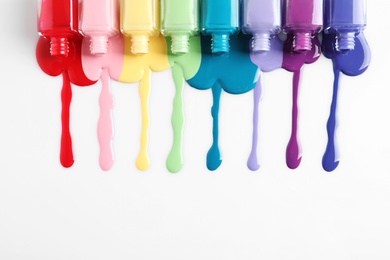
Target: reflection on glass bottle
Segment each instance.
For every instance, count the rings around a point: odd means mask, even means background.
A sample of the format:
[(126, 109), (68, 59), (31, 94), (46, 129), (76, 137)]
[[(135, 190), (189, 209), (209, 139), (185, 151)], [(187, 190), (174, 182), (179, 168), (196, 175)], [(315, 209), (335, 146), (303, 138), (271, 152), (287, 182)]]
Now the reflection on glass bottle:
[(252, 52), (265, 52), (270, 50), (271, 46), (270, 39), (276, 35), (281, 31), (281, 7), (280, 0), (243, 0), (242, 9), (242, 14), (243, 22), (242, 29), (243, 33), (249, 34), (253, 35), (252, 46)]
[(160, 32), (159, 1), (157, 0), (121, 0), (120, 14), (121, 26), (121, 32), (126, 36), (131, 37), (132, 41), (132, 45), (131, 49), (132, 53), (137, 54), (145, 54), (149, 52), (149, 38), (158, 36)]
[(118, 26), (118, 6), (116, 0), (83, 0), (82, 5), (80, 27), (82, 34), (90, 39), (91, 43), (90, 50), (92, 54), (103, 54), (107, 53), (107, 49), (108, 39), (115, 36), (119, 33)]
[(322, 30), (323, 20), (323, 0), (283, 0), (283, 29), (285, 33), (294, 35), (294, 51), (299, 52), (305, 52), (311, 50), (311, 38)]
[(166, 36), (172, 38), (172, 44), (171, 49), (172, 53), (177, 54), (184, 54), (189, 52), (190, 46), (189, 40), (191, 36), (196, 36), (199, 32), (199, 4), (198, 0), (161, 0), (162, 26), (162, 33)]
[(212, 53), (228, 53), (230, 48), (229, 40), (231, 35), (237, 34), (239, 31), (239, 0), (201, 0), (202, 30), (203, 35), (212, 35)]
[(325, 0), (324, 9), (324, 32), (327, 34), (336, 34), (336, 49), (341, 52), (345, 52), (354, 49), (355, 45), (355, 36), (365, 29), (366, 25), (366, 0)]
[(38, 32), (46, 38), (50, 39), (50, 53), (54, 56), (67, 56), (69, 51), (69, 41), (73, 38), (81, 36), (78, 31), (78, 0), (38, 0)]

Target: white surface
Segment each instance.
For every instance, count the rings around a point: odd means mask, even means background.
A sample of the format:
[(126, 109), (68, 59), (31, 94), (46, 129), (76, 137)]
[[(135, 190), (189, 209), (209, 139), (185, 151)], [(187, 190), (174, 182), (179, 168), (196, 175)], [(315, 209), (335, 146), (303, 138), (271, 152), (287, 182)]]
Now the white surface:
[(165, 163), (172, 141), (170, 121), (174, 89), (170, 71), (154, 74), (150, 104), (151, 120), (149, 150), (152, 166), (147, 172), (139, 172), (134, 165), (139, 149), (140, 119), (139, 97), (136, 84), (113, 83), (116, 163), (108, 173), (99, 170), (97, 130), (99, 84), (86, 88), (73, 87), (72, 130), (76, 163), (71, 169), (63, 169), (59, 162), (61, 77), (52, 78), (44, 74), (36, 64), (34, 51), (37, 38), (35, 26), (35, 9), (33, 0), (2, 0), (0, 6), (1, 51), (0, 142), (0, 259), (8, 260), (25, 259), (95, 259), (148, 259), (192, 260), (199, 259), (250, 260), (254, 259), (277, 260), (347, 260), (390, 260), (390, 123), (390, 90), (388, 79), (387, 19), (390, 1), (369, 1), (367, 37), (372, 49), (372, 65), (364, 75), (356, 78), (344, 77), (341, 86), (339, 108), (339, 142), (341, 161), (338, 169), (330, 174), (322, 171), (321, 162), (326, 143), (326, 122), (329, 110), (333, 80), (331, 62), (323, 57), (316, 63), (305, 68), (301, 92), (301, 139), (304, 153), (301, 166), (295, 171), (288, 170), (283, 160), (290, 132), (291, 112), (291, 73), (281, 70), (264, 75), (264, 97), (261, 109), (261, 146), (262, 168), (253, 174), (245, 166), (251, 143), (252, 93), (236, 96), (223, 93), (221, 107), (221, 144), (224, 160), (218, 172), (209, 172), (205, 165), (205, 156), (211, 144), (211, 92), (185, 88), (185, 108), (186, 120), (184, 140), (185, 166), (179, 174), (173, 175), (166, 170)]

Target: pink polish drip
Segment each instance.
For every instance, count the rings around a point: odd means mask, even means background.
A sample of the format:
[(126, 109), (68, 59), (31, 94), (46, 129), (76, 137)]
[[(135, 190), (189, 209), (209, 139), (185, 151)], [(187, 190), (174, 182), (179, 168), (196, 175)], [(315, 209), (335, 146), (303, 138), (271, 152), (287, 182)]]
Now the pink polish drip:
[(113, 109), (113, 99), (110, 87), (110, 79), (109, 74), (107, 69), (103, 68), (101, 76), (102, 84), (102, 89), (99, 101), (100, 107), (100, 116), (98, 124), (98, 136), (100, 147), (100, 165), (102, 169), (106, 171), (110, 170), (113, 164), (114, 160), (114, 156), (112, 146), (112, 141), (114, 132), (113, 129), (112, 111)]

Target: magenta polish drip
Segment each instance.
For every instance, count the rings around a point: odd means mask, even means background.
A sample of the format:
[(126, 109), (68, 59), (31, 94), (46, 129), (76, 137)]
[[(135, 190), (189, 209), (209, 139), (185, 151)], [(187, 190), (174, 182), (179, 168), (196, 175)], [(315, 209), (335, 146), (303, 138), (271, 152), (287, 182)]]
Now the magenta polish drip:
[(320, 43), (317, 36), (313, 38), (311, 43), (312, 47), (309, 51), (305, 52), (294, 52), (294, 36), (289, 34), (289, 37), (285, 43), (284, 48), (283, 64), (282, 67), (287, 70), (293, 73), (293, 91), (292, 114), (292, 128), (291, 135), (286, 151), (286, 160), (287, 166), (291, 169), (296, 169), (300, 164), (302, 155), (302, 151), (299, 139), (299, 92), (300, 82), (303, 66), (304, 64), (308, 64), (313, 63), (320, 57), (320, 50), (321, 52)]

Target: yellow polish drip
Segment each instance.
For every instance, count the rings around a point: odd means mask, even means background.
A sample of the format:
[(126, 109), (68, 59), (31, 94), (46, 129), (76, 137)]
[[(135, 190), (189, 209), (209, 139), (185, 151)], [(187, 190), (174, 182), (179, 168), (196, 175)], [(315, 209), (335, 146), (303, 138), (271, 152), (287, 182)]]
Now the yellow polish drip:
[(168, 69), (170, 66), (168, 58), (167, 45), (165, 38), (161, 35), (158, 37), (154, 37), (150, 38), (150, 49), (148, 53), (144, 55), (134, 55), (131, 51), (131, 39), (125, 36), (125, 56), (123, 69), (119, 80), (120, 82), (131, 83), (140, 81), (139, 90), (141, 100), (142, 118), (141, 146), (139, 155), (136, 162), (136, 165), (139, 170), (146, 170), (150, 167), (150, 162), (147, 151), (148, 141), (148, 131), (150, 119), (149, 116), (149, 99), (151, 88), (151, 71), (156, 72)]

